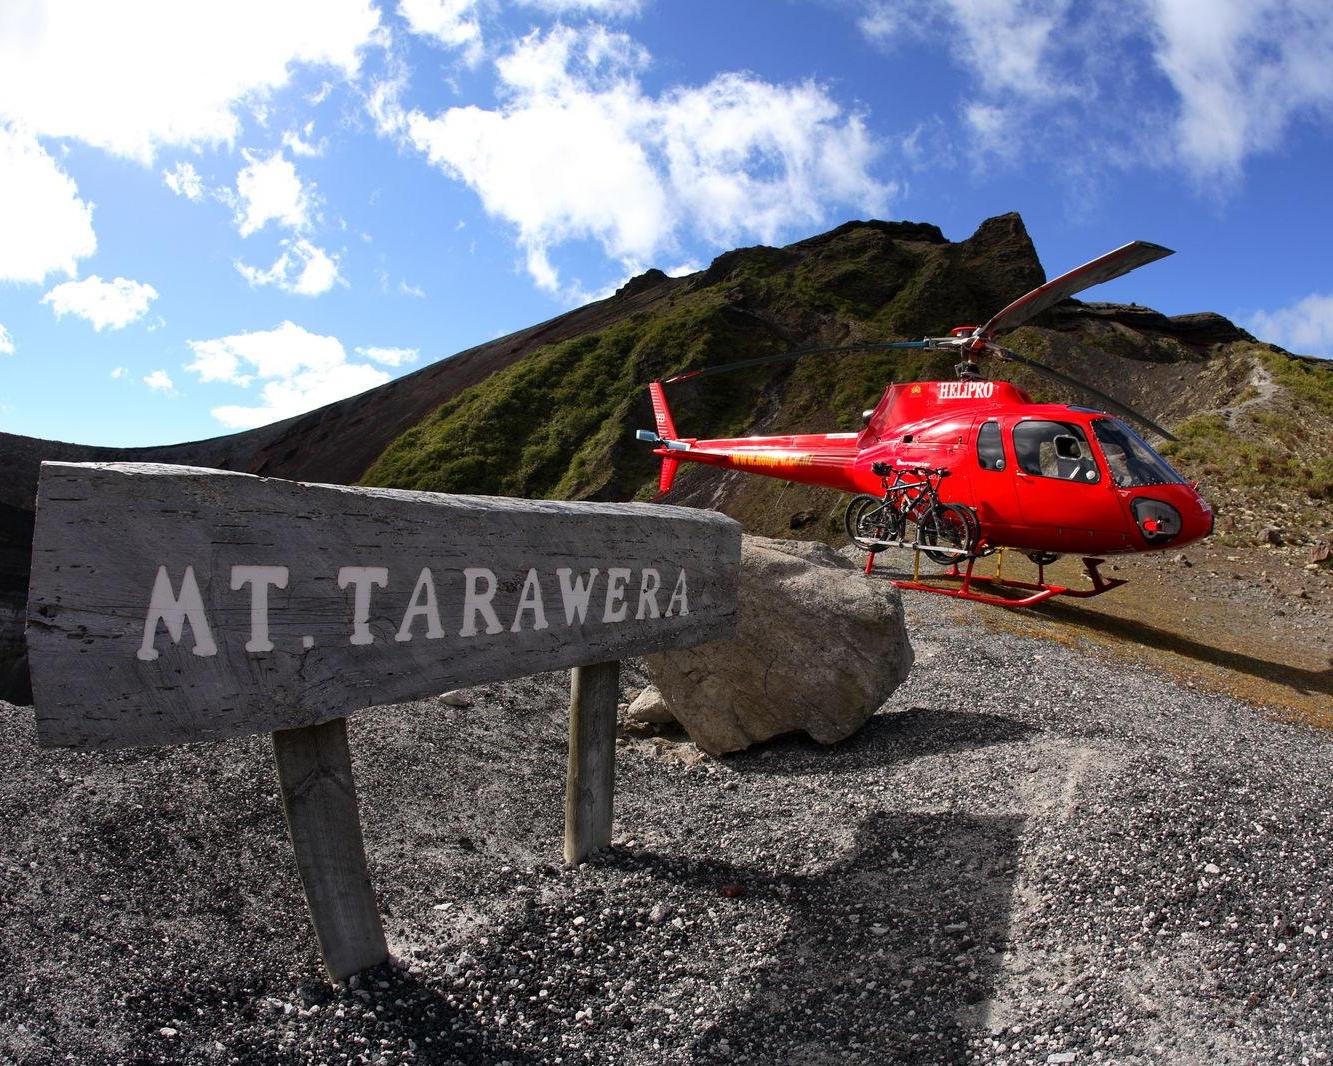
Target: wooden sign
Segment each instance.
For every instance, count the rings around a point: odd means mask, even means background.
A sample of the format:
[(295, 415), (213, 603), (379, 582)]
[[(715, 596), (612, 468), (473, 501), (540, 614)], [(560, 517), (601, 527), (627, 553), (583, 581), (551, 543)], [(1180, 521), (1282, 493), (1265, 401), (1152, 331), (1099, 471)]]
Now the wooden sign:
[(731, 635), (736, 614), (740, 537), (738, 524), (712, 512), (649, 505), (577, 504), (300, 484), (212, 470), (150, 464), (43, 463), (39, 488), (27, 631), (39, 743), (93, 749), (214, 739), (270, 731), (288, 830), (326, 970), (335, 981), (385, 961), (388, 951), (367, 867), (345, 722), (349, 711), (473, 684), (573, 666), (567, 767), (565, 858), (574, 863), (611, 841), (619, 658)]
[(642, 504), (581, 504), (302, 484), (211, 470), (151, 464), (44, 463), (41, 472), (29, 600), (28, 641), (40, 743), (88, 749), (198, 741), (314, 725), (369, 706), (431, 695), (453, 688), (630, 656), (727, 636), (735, 619), (739, 526), (712, 512)]

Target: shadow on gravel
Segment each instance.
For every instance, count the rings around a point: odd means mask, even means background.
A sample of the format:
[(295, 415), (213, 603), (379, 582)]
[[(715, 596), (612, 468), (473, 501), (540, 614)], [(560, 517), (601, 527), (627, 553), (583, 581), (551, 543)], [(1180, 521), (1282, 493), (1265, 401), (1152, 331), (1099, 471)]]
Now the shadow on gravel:
[(440, 989), (388, 964), (361, 973), (359, 990), (334, 990), (322, 981), (308, 982), (300, 987), (293, 1006), (320, 1007), (317, 1017), (302, 1020), (298, 1031), (304, 1048), (275, 1046), (275, 1035), (283, 1030), (284, 1015), (279, 1012), (264, 1021), (221, 1036), (231, 1061), (249, 1064), (287, 1063), (300, 1060), (321, 1062), (382, 1061), (385, 1051), (393, 1061), (414, 1045), (411, 1061), (442, 1064), (479, 1063), (513, 1066), (534, 1066), (542, 1060), (514, 1047), (501, 1037), (499, 1027), (479, 1022), (473, 1014), (450, 1005)]
[[(734, 1000), (690, 1049), (693, 1062), (836, 1064), (908, 1062), (949, 1063), (967, 1060), (967, 1035), (978, 1024), (996, 982), (999, 957), (1007, 942), (1018, 853), (1026, 819), (1021, 816), (980, 817), (957, 814), (878, 814), (860, 823), (851, 854), (819, 873), (780, 875), (719, 860), (695, 860), (645, 853), (612, 859), (675, 886), (696, 890), (705, 906), (770, 907), (786, 913), (789, 929), (776, 946), (736, 982), (715, 987), (712, 994)], [(723, 885), (745, 886), (743, 897), (718, 901)]]
[(1037, 731), (1028, 724), (1004, 715), (925, 708), (912, 708), (903, 712), (880, 713), (871, 718), (856, 734), (834, 746), (823, 745), (802, 734), (787, 734), (760, 746), (725, 757), (728, 767), (735, 772), (774, 776), (853, 772), (919, 757), (954, 752), (1025, 739)]
[(1032, 608), (1033, 613), (1059, 622), (1099, 632), (1137, 644), (1170, 652), (1284, 686), (1304, 694), (1333, 694), (1333, 665), (1323, 670), (1310, 670), (1241, 653), (1207, 644), (1168, 630), (1135, 620), (1118, 618), (1077, 605), (1049, 602)]

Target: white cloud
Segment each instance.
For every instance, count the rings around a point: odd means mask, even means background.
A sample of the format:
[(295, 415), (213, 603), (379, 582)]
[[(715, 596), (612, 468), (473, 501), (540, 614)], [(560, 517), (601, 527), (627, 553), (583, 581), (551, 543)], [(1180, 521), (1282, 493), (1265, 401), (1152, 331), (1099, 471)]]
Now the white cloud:
[(888, 44), (907, 37), (916, 42), (935, 39), (947, 40), (949, 55), (969, 68), (979, 79), (984, 90), (1042, 97), (1056, 91), (1055, 68), (1049, 59), (1053, 36), (1061, 29), (1071, 6), (1070, 0), (868, 0), (859, 19), (860, 30), (873, 40)]
[(176, 195), (183, 196), (194, 203), (203, 199), (204, 191), (202, 179), (192, 164), (183, 160), (170, 170), (163, 170), (162, 175), (164, 182)]
[(151, 372), (143, 378), (144, 384), (154, 391), (174, 392), (174, 384), (164, 369), (158, 369)]
[(230, 405), (213, 408), (212, 415), (229, 428), (250, 428), (300, 414), (389, 381), (387, 372), (368, 365), (348, 362), (344, 346), (334, 337), (315, 334), (288, 321), (271, 330), (245, 333), (210, 340), (189, 342), (196, 359), (186, 368), (198, 375), (203, 382), (223, 382), (245, 387), (261, 381), (260, 403), (252, 406)]
[(119, 366), (112, 369), (109, 376), (114, 380), (119, 380), (124, 378), (128, 373), (127, 367)]
[(424, 288), (420, 286), (409, 283), (405, 280), (400, 280), (399, 285), (399, 292), (403, 295), (418, 299), (423, 299), (426, 295)]
[(398, 367), (415, 361), (419, 354), (419, 349), (411, 348), (377, 347), (356, 347), (356, 352), (364, 357), (389, 366)]
[(271, 221), (301, 232), (309, 227), (314, 195), (301, 181), (292, 162), (286, 159), (279, 150), (264, 159), (248, 152), (244, 153), (248, 165), (237, 175), (236, 224), (242, 237), (249, 236)]
[(404, 19), (413, 33), (431, 38), (449, 48), (462, 50), (465, 63), (473, 67), (480, 62), (484, 53), (482, 34), (477, 8), (477, 0), (400, 0), (397, 11)]
[(701, 88), (677, 91), (659, 109), (660, 149), (666, 159), (673, 200), (714, 245), (729, 245), (751, 235), (772, 243), (792, 224), (821, 222), (830, 203), (849, 204), (875, 211), (883, 207), (888, 193), (867, 171), (876, 151), (860, 117), (845, 114), (821, 87), (809, 82), (796, 86), (776, 86), (739, 74), (724, 74)]
[(314, 125), (313, 120), (305, 123), (299, 132), (290, 129), (284, 133), (282, 139), (282, 145), (295, 156), (312, 157), (321, 156), (326, 148), (323, 140), (313, 141)]
[(306, 101), (310, 106), (315, 107), (323, 103), (329, 96), (333, 92), (334, 84), (325, 80), (317, 90), (306, 97)]
[(108, 282), (95, 275), (79, 281), (66, 282), (54, 287), (44, 295), (41, 302), (50, 305), (57, 318), (69, 313), (84, 318), (99, 332), (104, 328), (119, 329), (143, 317), (158, 294), (152, 286), (120, 277)]
[(862, 0), (859, 28), (871, 41), (890, 46), (947, 40), (949, 57), (969, 73), (959, 113), (979, 146), (1025, 160), (1055, 137), (1076, 144), (1079, 159), (1094, 156), (1124, 166), (1181, 166), (1199, 183), (1236, 180), (1249, 157), (1276, 148), (1294, 122), (1307, 117), (1327, 123), (1333, 116), (1333, 6), (1325, 0), (1136, 0), (1132, 4), (1074, 2), (1063, 0)]
[(546, 34), (531, 33), (496, 63), (505, 102), (493, 111), (472, 106), (451, 108), (432, 118), (416, 110), (405, 117), (409, 140), (444, 172), (474, 188), (488, 213), (516, 225), (528, 271), (541, 288), (557, 293), (564, 287), (549, 253), (562, 242), (591, 239), (630, 273), (677, 247), (680, 235), (688, 230), (719, 247), (754, 238), (772, 242), (793, 226), (819, 224), (835, 206), (880, 213), (894, 190), (869, 174), (876, 151), (859, 115), (846, 113), (819, 84), (774, 85), (747, 74), (723, 74), (704, 85), (648, 95), (637, 78), (650, 56), (630, 38), (598, 27), (576, 30), (559, 25)]
[(13, 355), (15, 352), (15, 346), (11, 336), (6, 328), (0, 323), (0, 355)]
[[(406, 115), (402, 103), (402, 98), (408, 87), (410, 79), (410, 70), (400, 58), (391, 55), (388, 61), (388, 73), (382, 77), (372, 80), (365, 99), (366, 109), (380, 135), (388, 137), (398, 137), (406, 123)], [(378, 196), (379, 189), (372, 192), (372, 204)]]
[(329, 66), (348, 78), (359, 72), (361, 50), (378, 39), (379, 17), (372, 0), (235, 0), (215, 4), (182, 3), (171, 0), (138, 0), (130, 4), (83, 0), (46, 0), (40, 3), (0, 4), (0, 118), (19, 120), (39, 136), (72, 138), (148, 164), (160, 146), (233, 143), (240, 127), (235, 108), (242, 100), (254, 103), (287, 84), (293, 67), (300, 64)]
[[(483, 27), (483, 15), (491, 5), (484, 0), (399, 0), (397, 11), (414, 34), (430, 38), (449, 49), (458, 51), (467, 67), (476, 67), (486, 55), (485, 31)], [(605, 20), (630, 18), (639, 14), (643, 6), (642, 0), (516, 0), (516, 6), (528, 8), (548, 17), (559, 18), (585, 17)]]
[(75, 277), (78, 260), (92, 255), (97, 246), (91, 221), (93, 205), (80, 199), (76, 184), (45, 151), (30, 132), (0, 123), (0, 281), (41, 283), (49, 273), (60, 272)]
[(1180, 97), (1174, 126), (1181, 156), (1204, 176), (1235, 177), (1247, 156), (1274, 148), (1293, 121), (1304, 115), (1333, 118), (1333, 6), (1325, 0), (1210, 0), (1205, 15), (1192, 0), (1145, 0), (1153, 18), (1155, 60)]
[(284, 251), (268, 270), (261, 270), (239, 261), (234, 265), (252, 286), (275, 285), (282, 290), (294, 294), (314, 296), (325, 293), (341, 280), (339, 274), (339, 260), (307, 239), (283, 240)]
[(1310, 354), (1333, 360), (1333, 293), (1327, 294), (1312, 294), (1287, 307), (1272, 311), (1258, 311), (1247, 320), (1247, 328), (1258, 338), (1300, 354)]
[(642, 9), (642, 0), (518, 0), (521, 6), (537, 9), (549, 15), (560, 16), (582, 14), (605, 19), (636, 17)]

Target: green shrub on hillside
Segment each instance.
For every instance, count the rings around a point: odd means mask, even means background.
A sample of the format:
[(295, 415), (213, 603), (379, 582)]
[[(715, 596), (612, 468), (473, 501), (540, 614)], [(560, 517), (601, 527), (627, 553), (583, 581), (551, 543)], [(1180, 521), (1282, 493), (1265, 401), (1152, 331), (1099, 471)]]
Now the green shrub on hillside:
[(1298, 358), (1272, 351), (1259, 351), (1256, 356), (1274, 379), (1300, 401), (1313, 407), (1316, 412), (1333, 419), (1333, 362), (1319, 362), (1309, 359)]
[[(658, 464), (642, 444), (629, 449), (634, 423), (647, 428), (653, 424), (645, 386), (650, 380), (774, 349), (774, 342), (751, 329), (741, 329), (715, 297), (686, 299), (666, 315), (635, 317), (597, 332), (543, 348), (453, 398), (390, 445), (361, 481), (369, 485), (461, 493), (498, 494), (531, 498), (577, 498), (633, 495)], [(755, 400), (756, 374), (741, 374), (716, 388), (685, 390), (680, 403), (672, 401), (684, 434), (686, 422), (707, 426), (711, 435), (739, 432)]]

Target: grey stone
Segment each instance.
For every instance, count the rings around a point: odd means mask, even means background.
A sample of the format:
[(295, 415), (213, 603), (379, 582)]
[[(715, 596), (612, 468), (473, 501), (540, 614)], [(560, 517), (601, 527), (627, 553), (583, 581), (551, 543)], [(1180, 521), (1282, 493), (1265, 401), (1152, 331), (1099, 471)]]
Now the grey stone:
[(642, 691), (636, 699), (630, 704), (626, 713), (628, 718), (633, 721), (650, 724), (667, 724), (676, 721), (656, 684), (650, 685)]
[(743, 539), (740, 584), (740, 619), (735, 638), (647, 656), (650, 671), (672, 714), (699, 747), (713, 755), (742, 749), (780, 734), (801, 731), (823, 744), (833, 744), (855, 733), (905, 678), (914, 661), (897, 588), (882, 578), (867, 576), (825, 545), (747, 537)]

